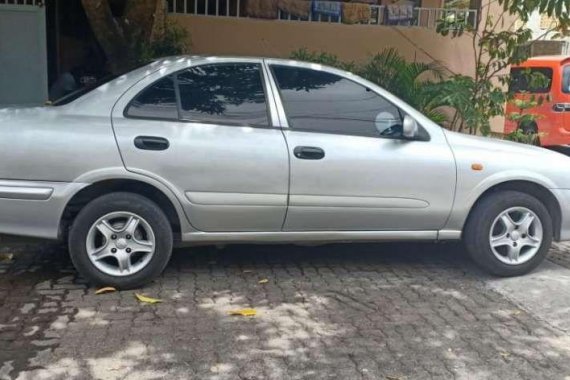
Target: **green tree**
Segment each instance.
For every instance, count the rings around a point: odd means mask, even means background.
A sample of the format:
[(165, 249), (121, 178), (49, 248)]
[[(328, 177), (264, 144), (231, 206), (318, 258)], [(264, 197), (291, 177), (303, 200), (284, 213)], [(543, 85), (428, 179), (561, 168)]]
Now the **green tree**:
[[(454, 75), (441, 85), (445, 90), (441, 96), (443, 103), (454, 108), (456, 113), (451, 126), (455, 130), (486, 135), (490, 133), (490, 119), (503, 114), (505, 102), (512, 100), (512, 95), (507, 92), (511, 79), (508, 69), (511, 65), (521, 63), (528, 58), (529, 50), (522, 48), (532, 40), (532, 32), (527, 28), (514, 28), (513, 18), (526, 22), (535, 10), (558, 19), (556, 28), (560, 34), (567, 34), (570, 19), (567, 11), (570, 7), (570, 0), (490, 0), (481, 7), (481, 20), (476, 26), (462, 19), (447, 18), (439, 20), (437, 30), (440, 34), (454, 38), (466, 34), (471, 36), (475, 69), (474, 76)], [(493, 5), (499, 5), (499, 13), (493, 12)], [(553, 30), (547, 30), (545, 35)]]
[(440, 124), (446, 121), (446, 115), (442, 112), (440, 107), (447, 104), (442, 103), (441, 98), (434, 95), (440, 94), (439, 88), (443, 73), (443, 68), (435, 62), (431, 63), (409, 62), (394, 49), (389, 48), (371, 57), (364, 64), (357, 64), (353, 62), (344, 62), (335, 55), (323, 52), (318, 53), (302, 49), (293, 52), (290, 58), (305, 61), (318, 63), (353, 72), (389, 91)]
[(443, 76), (443, 68), (436, 62), (427, 63), (417, 62), (409, 62), (394, 49), (389, 48), (373, 56), (363, 66), (359, 67), (358, 74), (384, 88), (400, 98), (436, 122), (441, 124), (447, 119), (444, 113), (440, 111), (440, 107), (445, 104), (433, 95), (440, 93), (440, 83)]

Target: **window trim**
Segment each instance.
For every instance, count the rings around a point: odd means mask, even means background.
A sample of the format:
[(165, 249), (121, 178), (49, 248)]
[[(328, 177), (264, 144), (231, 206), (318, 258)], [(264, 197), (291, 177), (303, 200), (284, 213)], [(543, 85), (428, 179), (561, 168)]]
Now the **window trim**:
[[(272, 121), (269, 100), (269, 94), (262, 62), (234, 61), (236, 62), (205, 62), (178, 70), (162, 76), (138, 91), (129, 101), (123, 110), (123, 117), (128, 119), (158, 121), (165, 121), (189, 124), (201, 124), (217, 126), (246, 127), (262, 129), (275, 129)], [(258, 67), (261, 81), (264, 93), (267, 118), (267, 125), (242, 123), (236, 122), (222, 122), (196, 120), (183, 118), (182, 113), (180, 90), (178, 84), (178, 74), (189, 69), (203, 66), (226, 65), (236, 65), (238, 64), (254, 65)], [(178, 118), (172, 118), (146, 117), (129, 115), (127, 112), (136, 98), (142, 93), (159, 81), (170, 76), (174, 84)]]
[(400, 137), (383, 136), (379, 133), (374, 136), (353, 133), (345, 132), (319, 131), (311, 129), (299, 128), (292, 128), (291, 124), (285, 104), (282, 92), (274, 72), (274, 67), (284, 67), (289, 68), (309, 70), (318, 72), (322, 72), (340, 77), (347, 80), (372, 92), (395, 108), (398, 112), (402, 121), (407, 114), (398, 106), (378, 92), (366, 85), (344, 75), (328, 70), (318, 70), (308, 67), (293, 65), (289, 65), (285, 63), (273, 63), (269, 62), (268, 64), (271, 77), (277, 92), (276, 101), (280, 103), (284, 113), (287, 123), (286, 130), (308, 133), (314, 133), (349, 136), (368, 138), (377, 138), (391, 140), (414, 141), (420, 141), (427, 142), (431, 140), (431, 136), (427, 130), (416, 120), (420, 129), (420, 136), (413, 139), (409, 139), (402, 136)]

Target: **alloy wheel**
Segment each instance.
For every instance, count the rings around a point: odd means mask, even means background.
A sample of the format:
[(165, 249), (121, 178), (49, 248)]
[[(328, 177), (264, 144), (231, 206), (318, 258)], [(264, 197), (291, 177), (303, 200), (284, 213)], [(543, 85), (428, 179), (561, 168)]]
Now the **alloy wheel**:
[(499, 214), (492, 224), (489, 236), (489, 240), (492, 251), (496, 258), (502, 262), (509, 265), (519, 265), (529, 261), (536, 255), (540, 248), (543, 240), (543, 228), (542, 223), (538, 216), (532, 211), (525, 207), (512, 207)]
[(151, 260), (155, 252), (156, 246), (155, 235), (149, 223), (143, 218), (133, 213), (120, 211), (107, 214), (98, 219), (90, 228), (86, 240), (87, 254), (92, 264), (100, 271), (111, 276), (130, 276), (144, 269)]

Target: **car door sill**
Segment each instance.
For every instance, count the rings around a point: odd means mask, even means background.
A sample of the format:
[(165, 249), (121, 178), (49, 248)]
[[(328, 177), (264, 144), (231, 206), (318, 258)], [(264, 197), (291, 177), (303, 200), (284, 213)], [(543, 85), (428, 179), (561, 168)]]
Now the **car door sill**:
[[(429, 241), (438, 240), (439, 231), (278, 231), (276, 232), (190, 232), (182, 235), (182, 243), (282, 243), (307, 242), (330, 242), (359, 241)], [(449, 240), (460, 239), (460, 231), (446, 231), (444, 239)]]

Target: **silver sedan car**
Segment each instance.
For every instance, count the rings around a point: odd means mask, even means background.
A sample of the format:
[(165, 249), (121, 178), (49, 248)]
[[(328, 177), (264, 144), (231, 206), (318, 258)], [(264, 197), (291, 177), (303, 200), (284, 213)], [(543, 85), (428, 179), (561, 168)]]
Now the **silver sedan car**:
[(116, 78), (88, 92), (74, 94), (48, 107), (0, 109), (0, 233), (67, 240), (71, 257), (79, 272), (94, 283), (127, 288), (137, 287), (163, 272), (175, 245), (243, 243), (289, 243), (358, 241), (463, 240), (474, 260), (491, 273), (503, 276), (521, 275), (535, 268), (545, 257), (553, 240), (570, 240), (570, 158), (541, 148), (448, 132), (382, 88), (348, 72), (309, 63), (272, 59), (186, 56), (163, 59)]

